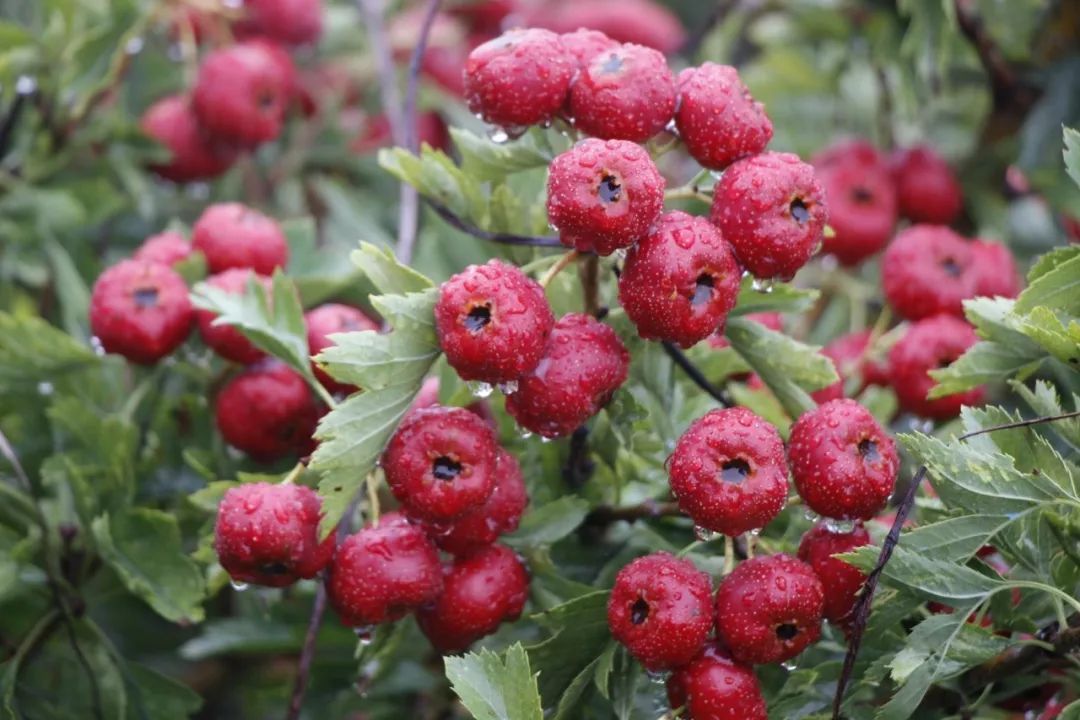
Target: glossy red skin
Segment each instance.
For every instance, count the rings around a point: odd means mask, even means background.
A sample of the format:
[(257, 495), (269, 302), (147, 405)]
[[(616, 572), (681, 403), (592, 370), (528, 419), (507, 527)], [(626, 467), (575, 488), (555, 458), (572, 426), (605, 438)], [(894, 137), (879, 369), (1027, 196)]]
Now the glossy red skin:
[(871, 385), (880, 385), (884, 386), (888, 384), (888, 368), (885, 362), (876, 362), (866, 354), (873, 332), (868, 329), (840, 336), (831, 342), (822, 350), (822, 354), (832, 359), (841, 378), (856, 377), (860, 380), (858, 392)]
[[(789, 555), (778, 554), (770, 556), (759, 556), (739, 564), (733, 572), (721, 581), (716, 596), (716, 624), (717, 640), (728, 648), (733, 658), (747, 664), (779, 663), (794, 657), (819, 638), (824, 604), (824, 593), (821, 583), (809, 565)], [(793, 626), (794, 635), (786, 640), (776, 632), (781, 625)]]
[[(779, 332), (783, 330), (783, 315), (778, 312), (758, 312), (745, 315), (746, 319), (756, 322), (774, 331)], [(709, 339), (709, 346), (718, 349), (730, 347), (730, 341), (723, 335), (725, 327), (720, 327)]]
[(283, 364), (274, 360), (247, 369), (233, 378), (223, 387), (216, 400), (216, 424), (226, 442), (258, 461), (267, 462), (277, 459), (306, 452), (311, 447), (311, 439), (320, 416), (320, 411), (308, 386), (301, 376)]
[(550, 224), (557, 229), (563, 244), (583, 252), (594, 252), (605, 257), (618, 249), (628, 247), (645, 236), (663, 209), (665, 182), (648, 153), (640, 146), (627, 141), (586, 139), (555, 158), (550, 167), (547, 188), (547, 211)]
[(889, 356), (890, 380), (901, 408), (920, 416), (937, 420), (947, 420), (958, 416), (963, 405), (981, 405), (986, 391), (981, 387), (931, 400), (926, 399), (927, 394), (937, 383), (928, 375), (929, 371), (944, 367), (962, 355), (965, 350), (977, 342), (978, 338), (973, 328), (962, 320), (948, 315), (938, 315), (912, 324), (905, 335), (891, 348)]
[[(400, 426), (384, 451), (382, 462), (388, 485), (407, 515), (416, 519), (434, 523), (450, 521), (483, 504), (494, 490), (497, 468), (497, 444), (492, 430), (482, 419), (462, 408), (434, 406), (413, 411)], [(435, 477), (434, 464), (441, 458), (448, 458), (461, 466), (457, 475), (447, 480)]]
[[(698, 570), (689, 560), (676, 558), (666, 552), (658, 552), (634, 560), (619, 571), (609, 598), (607, 613), (608, 624), (614, 639), (622, 644), (649, 671), (662, 671), (685, 665), (699, 653), (712, 629), (711, 597), (712, 589), (709, 575)], [(644, 618), (637, 612), (642, 606), (645, 610)]]
[(464, 557), (455, 559), (452, 565), (443, 567), (444, 591), (433, 604), (421, 608), (416, 615), (419, 626), (434, 647), (443, 654), (457, 653), (465, 650), (477, 640), (494, 632), (502, 622), (515, 620), (520, 616), (528, 596), (529, 577), (526, 568), (514, 552), (506, 546), (496, 544), (481, 549)]
[(824, 593), (824, 618), (846, 628), (860, 591), (866, 580), (866, 575), (851, 565), (832, 556), (851, 551), (870, 544), (870, 536), (861, 522), (850, 532), (834, 532), (823, 522), (819, 522), (803, 536), (798, 549), (798, 558), (811, 566), (821, 582)]
[(245, 18), (236, 25), (236, 31), (241, 37), (262, 36), (285, 45), (301, 45), (317, 42), (323, 32), (323, 0), (244, 0)]
[(1022, 290), (1022, 282), (1012, 253), (1006, 245), (996, 242), (974, 239), (970, 243), (974, 260), (976, 279), (976, 294), (980, 296), (1015, 298)]
[(202, 252), (206, 259), (208, 271), (216, 275), (232, 268), (249, 268), (261, 275), (268, 275), (287, 264), (289, 251), (287, 241), (279, 224), (273, 219), (254, 209), (239, 203), (221, 203), (208, 206), (193, 227), (192, 244), (194, 249)]
[[(354, 138), (349, 147), (354, 152), (360, 155), (371, 154), (384, 147), (389, 147), (393, 145), (392, 132), (389, 120), (384, 113), (369, 119), (361, 133)], [(419, 113), (417, 117), (417, 137), (420, 148), (426, 145), (436, 150), (449, 151), (450, 145), (450, 136), (444, 120), (438, 112), (429, 110)]]
[(135, 363), (152, 364), (171, 353), (184, 342), (191, 330), (194, 320), (194, 312), (184, 280), (167, 265), (136, 260), (124, 260), (104, 271), (95, 282), (90, 299), (89, 312), (91, 329), (107, 352), (118, 354)]
[(526, 16), (527, 25), (547, 28), (564, 33), (586, 28), (601, 31), (619, 43), (634, 43), (653, 48), (665, 54), (675, 53), (685, 43), (686, 34), (678, 18), (671, 10), (652, 0), (564, 0), (560, 2), (549, 1), (538, 3), (534, 11)]
[(617, 48), (620, 44), (601, 31), (589, 29), (582, 27), (571, 32), (567, 32), (560, 35), (560, 39), (564, 47), (576, 60), (579, 66), (584, 66), (599, 53)]
[[(868, 410), (852, 399), (837, 399), (823, 404), (799, 417), (791, 429), (788, 452), (794, 483), (799, 494), (810, 509), (822, 516), (837, 519), (870, 520), (885, 504), (893, 491), (899, 466), (895, 443)], [(865, 452), (859, 450), (862, 442), (873, 443)]]
[(916, 223), (948, 225), (955, 220), (962, 210), (962, 193), (958, 180), (946, 161), (934, 149), (924, 146), (919, 146), (895, 152), (891, 158), (900, 214)]
[(914, 225), (900, 232), (883, 254), (881, 268), (882, 286), (886, 299), (898, 314), (907, 320), (917, 320), (941, 313), (963, 317), (963, 300), (976, 297), (979, 271), (971, 244), (946, 226)]
[[(782, 439), (775, 428), (746, 408), (737, 407), (712, 411), (690, 425), (679, 439), (668, 463), (670, 486), (681, 510), (689, 515), (697, 526), (733, 537), (751, 530), (762, 528), (778, 514), (786, 502), (788, 469)], [(750, 468), (744, 477), (728, 469), (729, 479), (723, 479), (724, 464), (740, 460)]]
[(322, 543), (318, 540), (321, 505), (318, 495), (310, 488), (289, 483), (273, 484), (259, 482), (244, 484), (228, 489), (219, 506), (215, 529), (215, 550), (221, 565), (235, 582), (277, 587), (289, 586), (300, 579), (312, 578), (330, 563), (335, 547), (335, 533), (331, 533)]
[[(726, 240), (732, 245), (742, 265), (759, 279), (790, 279), (812, 256), (823, 239), (824, 228), (828, 220), (823, 188), (815, 176), (813, 168), (791, 153), (767, 152), (732, 163), (716, 185), (710, 220), (720, 227)], [(791, 206), (798, 199), (806, 209), (806, 216), (801, 222), (793, 216)]]
[[(335, 346), (333, 342), (328, 336), (332, 334), (365, 331), (379, 331), (380, 324), (355, 307), (337, 303), (327, 303), (311, 310), (305, 314), (309, 354), (314, 357), (327, 347)], [(357, 387), (344, 383), (339, 383), (313, 362), (314, 371), (321, 384), (332, 394), (348, 395), (355, 391)]]
[(816, 168), (817, 175), (824, 189), (829, 213), (829, 223), (835, 234), (824, 238), (823, 252), (831, 254), (845, 266), (857, 265), (881, 251), (891, 239), (898, 217), (895, 186), (886, 165), (861, 161), (857, 154), (848, 159), (832, 162)]
[[(199, 332), (203, 342), (222, 358), (245, 365), (250, 365), (267, 356), (247, 339), (237, 328), (227, 325), (214, 325), (217, 314), (207, 310), (197, 309), (196, 316)], [(269, 278), (255, 274), (251, 270), (235, 268), (210, 277), (206, 280), (208, 284), (231, 293), (239, 294), (244, 292), (250, 278), (255, 278), (268, 292), (270, 282)]]
[(629, 365), (629, 353), (611, 328), (586, 315), (568, 313), (556, 323), (545, 353), (535, 370), (520, 378), (517, 391), (507, 396), (506, 409), (521, 427), (545, 437), (552, 438), (570, 434), (603, 408), (627, 378)]
[[(620, 302), (642, 338), (675, 342), (687, 349), (716, 332), (735, 304), (741, 284), (741, 272), (732, 250), (717, 228), (705, 219), (675, 211), (661, 216), (652, 232), (629, 249), (618, 284)], [(702, 285), (699, 291), (699, 281), (708, 278), (712, 286)]]
[(461, 556), (493, 543), (502, 535), (516, 530), (529, 500), (520, 465), (514, 456), (500, 448), (497, 455), (495, 489), (483, 504), (445, 525), (428, 526), (429, 534), (440, 549), (457, 556)]
[(146, 238), (133, 254), (131, 259), (149, 262), (153, 262), (170, 266), (187, 259), (190, 255), (193, 248), (183, 234), (173, 231), (166, 231)]
[(234, 149), (215, 139), (201, 128), (186, 96), (174, 95), (159, 100), (146, 110), (140, 122), (142, 131), (166, 147), (172, 153), (168, 163), (152, 165), (150, 169), (166, 180), (179, 183), (213, 179), (227, 171), (235, 161), (236, 153)]
[(675, 115), (676, 128), (689, 153), (701, 166), (720, 171), (736, 160), (763, 152), (773, 136), (773, 126), (761, 103), (754, 100), (734, 67), (707, 62), (700, 66), (685, 69), (679, 73), (677, 80), (680, 101)]
[(677, 96), (676, 80), (662, 53), (641, 45), (627, 44), (612, 48), (596, 55), (583, 65), (570, 88), (568, 107), (576, 129), (596, 138), (644, 142), (664, 129), (673, 118)]
[(473, 49), (466, 61), (464, 69), (464, 96), (469, 109), (488, 123), (509, 128), (513, 128), (547, 122), (557, 113), (565, 101), (576, 64), (554, 33), (537, 28), (512, 30)]
[(328, 598), (344, 625), (358, 628), (398, 620), (419, 607), (435, 601), (442, 589), (442, 570), (437, 550), (421, 528), (412, 524), (397, 512), (381, 516), (377, 524), (367, 526), (345, 539), (337, 549), (327, 580)]
[[(448, 362), (464, 380), (496, 384), (512, 382), (535, 368), (543, 354), (555, 321), (542, 287), (515, 267), (494, 258), (483, 265), (471, 265), (442, 284), (434, 311), (436, 329), (440, 345)], [(487, 324), (479, 325), (469, 314), (487, 308)]]
[(758, 680), (752, 668), (734, 661), (723, 647), (716, 643), (709, 643), (690, 663), (676, 670), (667, 681), (667, 693), (671, 709), (684, 708), (683, 714), (679, 716), (685, 720), (768, 720), (766, 706)]
[(193, 107), (200, 124), (212, 136), (241, 148), (251, 148), (276, 138), (280, 133), (292, 93), (292, 81), (289, 74), (282, 72), (282, 56), (272, 51), (265, 42), (246, 42), (216, 50), (207, 55), (200, 68), (193, 93)]

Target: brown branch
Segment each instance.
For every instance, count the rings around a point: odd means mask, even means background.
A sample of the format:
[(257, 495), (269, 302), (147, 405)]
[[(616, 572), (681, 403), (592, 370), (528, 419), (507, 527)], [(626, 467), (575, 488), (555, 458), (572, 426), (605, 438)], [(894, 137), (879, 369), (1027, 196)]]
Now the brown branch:
[(619, 521), (633, 522), (664, 517), (677, 517), (682, 515), (676, 502), (660, 502), (653, 500), (647, 500), (637, 505), (622, 507), (615, 507), (604, 505), (598, 506), (588, 513), (584, 521), (585, 525), (606, 525)]
[(429, 198), (424, 198), (425, 202), (446, 222), (460, 231), (483, 240), (511, 245), (559, 248), (564, 247), (557, 236), (532, 236), (486, 231), (465, 220), (440, 203)]
[(1033, 644), (1012, 647), (990, 660), (964, 674), (961, 679), (961, 686), (970, 693), (974, 693), (991, 684), (1022, 674), (1032, 674), (1052, 663), (1055, 658), (1059, 658), (1080, 649), (1080, 613), (1075, 613), (1067, 619), (1068, 627), (1061, 630), (1057, 621), (1040, 631), (1036, 637), (1052, 645), (1052, 650)]
[(327, 605), (327, 592), (324, 580), (319, 580), (317, 588), (314, 603), (301, 653), (286, 720), (298, 720), (302, 707), (310, 676), (311, 667), (314, 659), (317, 636), (324, 617)]
[(599, 258), (593, 254), (583, 258), (579, 266), (579, 276), (582, 289), (584, 309), (585, 313), (596, 318), (599, 311)]
[(957, 440), (963, 440), (980, 435), (1002, 430), (1026, 427), (1080, 417), (1080, 411), (1075, 411), (1052, 416), (1046, 416), (988, 427), (961, 435)]
[(715, 387), (675, 344), (664, 341), (662, 347), (675, 363), (699, 388), (703, 390), (724, 407), (733, 407), (734, 401), (723, 391)]

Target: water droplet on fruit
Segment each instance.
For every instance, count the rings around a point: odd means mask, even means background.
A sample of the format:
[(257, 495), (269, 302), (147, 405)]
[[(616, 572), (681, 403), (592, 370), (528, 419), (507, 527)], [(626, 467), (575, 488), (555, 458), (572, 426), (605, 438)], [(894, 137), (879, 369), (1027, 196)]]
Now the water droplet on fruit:
[(471, 394), (475, 397), (483, 399), (488, 397), (494, 392), (494, 386), (488, 383), (475, 381), (469, 381), (466, 384)]
[(490, 127), (487, 133), (489, 138), (493, 143), (500, 144), (506, 144), (510, 139), (510, 137), (506, 130), (500, 127)]
[(766, 279), (764, 280), (755, 278), (752, 283), (752, 289), (757, 292), (768, 294), (772, 292), (774, 288), (774, 281), (771, 279)]
[(826, 528), (831, 532), (841, 534), (847, 534), (853, 532), (856, 526), (856, 522), (852, 520), (844, 520), (831, 518), (827, 518), (824, 522)]
[(528, 430), (524, 428), (519, 427), (518, 434), (521, 439), (526, 440), (533, 436), (533, 432)]
[(498, 384), (498, 389), (505, 395), (509, 395), (515, 393), (519, 388), (519, 381), (511, 381), (507, 382)]
[(353, 629), (356, 636), (361, 646), (369, 646), (373, 640), (373, 626), (360, 626)]
[(553, 438), (548, 437), (544, 436), (541, 436), (540, 440), (542, 444), (547, 444), (553, 442)]
[(249, 585), (246, 583), (234, 580), (230, 580), (230, 584), (236, 592), (242, 592), (248, 589)]
[(804, 507), (804, 516), (809, 522), (816, 523), (820, 519), (819, 515), (808, 507)]
[(696, 538), (702, 542), (709, 542), (718, 539), (721, 535), (721, 534), (703, 527), (695, 525), (693, 531)]
[(670, 675), (670, 672), (664, 671), (656, 671), (648, 670), (646, 673), (650, 681), (655, 684), (663, 685), (667, 680)]
[(798, 666), (797, 666), (796, 660), (793, 659), (785, 661), (780, 665), (787, 671), (792, 672), (796, 670)]

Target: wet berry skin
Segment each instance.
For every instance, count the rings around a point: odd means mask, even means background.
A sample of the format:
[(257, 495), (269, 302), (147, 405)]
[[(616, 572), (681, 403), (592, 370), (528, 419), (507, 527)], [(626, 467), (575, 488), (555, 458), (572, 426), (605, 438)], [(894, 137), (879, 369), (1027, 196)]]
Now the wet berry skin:
[(308, 453), (320, 413), (310, 389), (302, 377), (282, 363), (271, 360), (249, 368), (233, 378), (223, 387), (216, 400), (216, 424), (226, 442), (259, 461), (270, 461), (291, 455)]
[[(195, 312), (200, 334), (205, 344), (223, 358), (245, 365), (250, 365), (265, 357), (264, 353), (253, 344), (234, 326), (213, 324), (218, 315), (211, 311), (199, 309)], [(245, 292), (249, 279), (253, 278), (263, 286), (264, 290), (268, 291), (270, 280), (264, 276), (257, 275), (250, 270), (244, 269), (232, 269), (206, 279), (207, 284), (230, 293), (239, 294)]]
[(639, 335), (645, 339), (670, 341), (687, 348), (708, 337), (722, 324), (735, 304), (741, 283), (741, 272), (733, 252), (716, 227), (704, 219), (676, 211), (662, 215), (653, 231), (629, 250), (618, 283), (620, 303), (636, 326)]
[(717, 640), (728, 648), (733, 658), (747, 664), (779, 663), (794, 657), (819, 638), (824, 605), (823, 586), (810, 566), (790, 555), (778, 554), (770, 556), (761, 556), (741, 562), (733, 572), (721, 581), (716, 596), (716, 622)]
[(826, 156), (832, 158), (825, 162), (815, 159), (816, 173), (824, 189), (833, 234), (824, 238), (823, 252), (834, 256), (844, 266), (854, 266), (881, 251), (892, 237), (898, 214), (895, 187), (887, 166), (874, 154), (866, 156), (853, 151), (846, 156), (826, 151)]
[(821, 352), (832, 360), (842, 380), (852, 377), (859, 378), (857, 393), (871, 385), (888, 386), (888, 364), (876, 360), (867, 353), (872, 336), (872, 331), (868, 329), (844, 335), (832, 340)]
[(358, 628), (398, 620), (419, 607), (435, 601), (442, 589), (442, 570), (436, 548), (421, 528), (397, 513), (390, 513), (345, 539), (338, 548), (330, 568), (327, 586), (329, 600), (345, 625)]
[(663, 209), (665, 182), (648, 153), (640, 145), (620, 140), (601, 140), (592, 138), (584, 140), (555, 158), (550, 167), (547, 189), (547, 211), (550, 224), (557, 230), (564, 245), (606, 257), (618, 249), (628, 247), (645, 236)]
[(737, 407), (712, 411), (693, 423), (679, 439), (668, 463), (670, 486), (681, 510), (689, 515), (697, 526), (733, 537), (748, 531), (762, 528), (780, 512), (786, 502), (788, 469), (782, 439), (775, 428), (746, 408)]
[(768, 720), (766, 706), (758, 680), (752, 668), (734, 661), (726, 650), (719, 644), (711, 642), (689, 663), (675, 671), (667, 681), (667, 693), (671, 709), (685, 708), (679, 717), (688, 720)]
[(183, 234), (173, 231), (166, 231), (146, 238), (132, 255), (132, 259), (172, 266), (187, 259), (192, 251), (192, 247)]
[(824, 522), (819, 522), (803, 536), (798, 549), (798, 558), (811, 566), (821, 582), (824, 592), (824, 619), (845, 627), (850, 621), (852, 612), (867, 575), (855, 567), (833, 556), (851, 551), (870, 544), (869, 534), (860, 522), (849, 532), (835, 532)]
[(520, 465), (514, 456), (500, 448), (497, 455), (495, 489), (483, 504), (444, 525), (429, 526), (429, 534), (441, 550), (460, 556), (494, 543), (501, 535), (515, 531), (529, 500)]
[(440, 345), (449, 363), (464, 380), (498, 384), (511, 382), (535, 368), (543, 353), (554, 324), (554, 317), (541, 286), (512, 265), (494, 259), (483, 265), (472, 265), (442, 284), (435, 308), (435, 323)]
[(466, 61), (464, 69), (464, 96), (469, 109), (488, 123), (510, 129), (546, 122), (558, 112), (565, 102), (576, 63), (561, 43), (558, 35), (547, 30), (532, 28), (511, 30), (473, 49)]
[(234, 582), (276, 587), (291, 585), (298, 580), (312, 578), (329, 564), (334, 553), (335, 537), (333, 532), (321, 544), (318, 539), (321, 514), (321, 502), (317, 494), (308, 487), (289, 483), (273, 484), (260, 482), (239, 485), (226, 492), (219, 506), (215, 529), (215, 548), (220, 563)]
[(146, 110), (140, 122), (141, 130), (169, 149), (170, 157), (167, 162), (152, 165), (151, 169), (161, 177), (176, 183), (183, 183), (210, 179), (220, 176), (231, 167), (236, 157), (236, 151), (212, 137), (201, 128), (191, 107), (189, 97), (176, 95), (161, 99)]
[(979, 270), (971, 243), (946, 227), (926, 225), (914, 225), (900, 232), (885, 251), (881, 266), (882, 287), (887, 300), (897, 313), (907, 320), (918, 320), (944, 312), (963, 318), (963, 300), (976, 297), (979, 278)]
[(639, 45), (627, 44), (611, 48), (593, 56), (581, 69), (570, 88), (569, 111), (578, 130), (597, 138), (644, 142), (665, 128), (672, 118), (675, 110), (677, 91), (674, 77), (663, 54), (654, 49)]
[(979, 340), (974, 329), (964, 321), (948, 315), (939, 315), (912, 323), (904, 336), (891, 348), (889, 355), (890, 382), (897, 396), (901, 408), (922, 417), (945, 421), (958, 416), (962, 405), (980, 405), (984, 396), (983, 387), (977, 387), (966, 391), (929, 400), (926, 395), (937, 383), (928, 375), (929, 371), (948, 366)]
[(91, 329), (107, 352), (121, 355), (130, 361), (141, 364), (152, 364), (171, 353), (185, 341), (193, 325), (194, 313), (184, 280), (167, 265), (136, 260), (125, 260), (109, 268), (98, 277), (91, 294), (89, 310)]
[(823, 404), (799, 417), (792, 427), (789, 440), (789, 456), (795, 487), (807, 506), (816, 513), (828, 518), (869, 520), (885, 505), (893, 490), (899, 466), (895, 443), (867, 409), (852, 399), (837, 399)]
[(898, 151), (890, 158), (896, 187), (900, 213), (915, 223), (923, 223), (947, 225), (953, 222), (962, 210), (962, 191), (954, 173), (945, 160), (932, 148), (921, 146)]
[(522, 428), (549, 438), (570, 434), (603, 408), (627, 378), (629, 365), (629, 354), (622, 342), (610, 327), (584, 314), (569, 314), (559, 319), (554, 328), (546, 352), (534, 370), (520, 379), (517, 391), (506, 397), (506, 409)]
[(450, 521), (483, 504), (494, 491), (498, 448), (491, 428), (475, 414), (461, 408), (434, 406), (413, 411), (400, 426), (388, 444), (381, 459), (389, 487), (407, 515), (416, 519), (434, 523)]
[(594, 57), (604, 51), (619, 47), (619, 43), (600, 31), (589, 29), (584, 26), (572, 32), (560, 34), (560, 40), (564, 47), (574, 58), (580, 66), (584, 66)]
[(249, 41), (213, 51), (202, 62), (193, 92), (193, 108), (201, 126), (213, 137), (242, 148), (251, 148), (279, 136), (292, 91), (290, 74), (282, 72), (283, 58), (262, 41)]
[(207, 207), (193, 227), (192, 236), (193, 248), (202, 252), (206, 259), (208, 270), (212, 275), (236, 268), (248, 268), (262, 275), (271, 275), (275, 269), (284, 267), (288, 260), (288, 247), (285, 235), (276, 221), (260, 212), (239, 203), (221, 203)]
[(763, 152), (773, 136), (773, 127), (761, 104), (753, 99), (734, 67), (707, 62), (698, 67), (687, 68), (679, 73), (677, 80), (680, 99), (675, 117), (678, 132), (690, 155), (702, 166), (710, 169), (721, 170), (737, 160)]
[[(304, 315), (307, 328), (308, 349), (311, 356), (317, 356), (322, 350), (335, 345), (329, 336), (333, 334), (366, 331), (379, 331), (380, 325), (358, 308), (338, 303), (327, 303), (311, 310)], [(354, 386), (336, 381), (317, 365), (313, 363), (315, 375), (329, 392), (343, 395), (347, 395), (357, 390)]]
[(245, 19), (237, 24), (236, 30), (241, 37), (262, 36), (286, 45), (300, 45), (316, 42), (322, 34), (323, 26), (323, 0), (246, 0), (244, 5)]
[(1022, 282), (1012, 253), (1005, 244), (977, 239), (970, 242), (976, 270), (976, 294), (979, 296), (1015, 298), (1022, 290)]
[(502, 622), (515, 620), (520, 616), (528, 596), (529, 577), (525, 567), (514, 552), (506, 546), (496, 544), (478, 550), (443, 567), (443, 592), (433, 604), (421, 608), (416, 615), (420, 628), (435, 648), (444, 654), (457, 653), (465, 650), (477, 640), (494, 632)]
[(683, 666), (700, 652), (712, 628), (711, 598), (712, 588), (709, 576), (695, 568), (689, 560), (679, 559), (663, 551), (633, 560), (619, 571), (609, 598), (607, 613), (608, 625), (615, 640), (623, 644), (646, 669), (655, 672)]
[(813, 168), (791, 153), (766, 152), (732, 163), (716, 186), (710, 219), (719, 226), (725, 238), (733, 247), (740, 262), (751, 274), (760, 279), (790, 279), (808, 261), (822, 241), (828, 217), (823, 189), (815, 176)]

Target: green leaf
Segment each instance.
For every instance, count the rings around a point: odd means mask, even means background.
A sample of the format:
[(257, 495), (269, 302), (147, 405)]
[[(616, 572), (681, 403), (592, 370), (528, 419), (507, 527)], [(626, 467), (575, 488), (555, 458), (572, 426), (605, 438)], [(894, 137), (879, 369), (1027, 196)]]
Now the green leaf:
[(1080, 367), (1080, 322), (1071, 317), (1067, 325), (1049, 307), (1037, 306), (1023, 320), (1021, 326), (1024, 333), (1057, 359), (1064, 363)]
[(1065, 127), (1063, 130), (1063, 136), (1064, 148), (1063, 153), (1066, 169), (1069, 175), (1076, 184), (1080, 187), (1080, 132), (1072, 128)]
[(222, 655), (235, 654), (287, 653), (299, 649), (303, 640), (302, 631), (287, 624), (254, 618), (238, 618), (215, 619), (202, 626), (200, 634), (179, 647), (179, 656), (186, 660), (197, 661)]
[(928, 393), (928, 397), (933, 399), (961, 392), (982, 385), (1018, 375), (1025, 377), (1038, 369), (1046, 356), (1036, 348), (1034, 354), (1029, 347), (1002, 344), (997, 342), (980, 341), (966, 350), (963, 355), (946, 368), (929, 371), (930, 376), (938, 382)]
[(994, 536), (1001, 527), (1009, 522), (1008, 517), (1001, 515), (982, 515), (977, 514), (952, 518), (929, 524), (920, 526), (902, 535), (900, 541), (903, 547), (928, 559), (950, 562), (964, 562), (969, 559)]
[(372, 282), (380, 292), (387, 294), (403, 294), (421, 292), (434, 286), (431, 280), (409, 267), (398, 262), (390, 249), (381, 247), (363, 241), (358, 249), (351, 254), (351, 260)]
[(1016, 311), (1020, 313), (1029, 313), (1041, 304), (1073, 315), (1080, 315), (1080, 255), (1075, 255), (1034, 279), (1021, 293), (1016, 302)]
[(184, 624), (202, 621), (204, 614), (201, 604), (205, 595), (204, 577), (197, 564), (185, 554), (176, 518), (167, 513), (147, 508), (132, 508), (97, 518), (91, 527), (102, 558), (116, 573), (127, 589), (145, 601), (159, 614), (168, 620)]
[(1043, 276), (1059, 267), (1059, 266), (1080, 256), (1080, 246), (1071, 244), (1065, 247), (1060, 247), (1045, 253), (1038, 258), (1029, 270), (1027, 277), (1028, 284), (1032, 283)]
[(482, 181), (498, 181), (510, 174), (538, 167), (547, 167), (555, 157), (543, 129), (534, 128), (512, 142), (496, 143), (488, 138), (477, 135), (465, 129), (452, 127), (450, 133), (461, 156), (463, 172)]
[(538, 622), (553, 631), (553, 635), (541, 643), (528, 647), (531, 664), (539, 673), (539, 687), (546, 707), (554, 706), (583, 670), (604, 653), (611, 639), (607, 623), (607, 604), (609, 591), (600, 590), (573, 599), (532, 617)]
[(476, 720), (542, 720), (543, 716), (536, 678), (530, 667), (529, 658), (522, 646), (518, 643), (508, 648), (503, 657), (486, 649), (459, 657), (446, 657), (445, 662), (446, 676), (465, 707)]
[(457, 215), (478, 222), (483, 222), (487, 204), (477, 178), (462, 171), (443, 152), (426, 147), (422, 148), (419, 157), (402, 148), (381, 149), (378, 156), (380, 165), (392, 175), (417, 189), (420, 194), (439, 203)]
[(576, 496), (565, 496), (529, 512), (524, 516), (519, 527), (515, 532), (504, 537), (502, 541), (514, 547), (527, 547), (553, 543), (567, 536), (581, 524), (589, 510), (588, 502)]
[(747, 277), (742, 280), (737, 301), (729, 316), (733, 318), (753, 313), (767, 312), (798, 313), (808, 310), (815, 304), (820, 296), (820, 290), (799, 288), (785, 283), (773, 283), (767, 292), (755, 289), (753, 278)]
[(33, 391), (40, 382), (56, 383), (63, 376), (100, 364), (101, 360), (89, 347), (83, 345), (65, 333), (36, 316), (18, 317), (0, 311), (0, 394)]
[[(1063, 407), (1055, 386), (1043, 380), (1037, 380), (1033, 391), (1022, 383), (1013, 381), (1010, 385), (1038, 415), (1047, 416), (1063, 415), (1066, 411)], [(1046, 426), (1050, 429), (1060, 435), (1075, 448), (1080, 448), (1080, 418), (1073, 418), (1057, 421)], [(1080, 397), (1073, 395), (1073, 406), (1080, 409)]]
[(128, 681), (135, 686), (129, 689), (128, 720), (185, 720), (193, 716), (201, 707), (203, 703), (202, 698), (188, 686), (141, 664), (129, 663), (127, 667)]
[[(975, 604), (992, 592), (1005, 586), (1002, 581), (993, 579), (967, 567), (950, 562), (930, 559), (899, 544), (882, 574), (890, 586), (907, 591), (922, 598), (954, 606)], [(865, 571), (872, 569), (877, 561), (879, 550), (870, 545), (840, 556), (845, 560)]]

